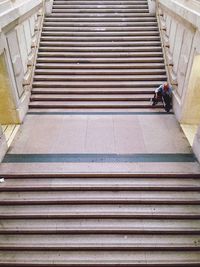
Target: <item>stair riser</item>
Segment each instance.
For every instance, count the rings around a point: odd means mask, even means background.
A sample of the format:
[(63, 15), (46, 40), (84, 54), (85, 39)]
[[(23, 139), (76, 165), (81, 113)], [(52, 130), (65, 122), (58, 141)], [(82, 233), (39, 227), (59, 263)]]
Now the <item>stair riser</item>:
[(99, 21), (97, 22), (93, 21), (91, 26), (91, 22), (84, 22), (75, 21), (77, 22), (67, 21), (63, 20), (62, 22), (61, 20), (55, 21), (51, 21), (45, 20), (47, 21), (43, 23), (44, 28), (53, 27), (57, 29), (58, 29), (61, 27), (78, 27), (76, 28), (83, 27), (81, 28), (90, 27), (113, 27), (117, 28), (122, 27), (126, 28), (127, 27), (145, 27), (145, 26), (150, 28), (157, 27), (157, 22), (150, 21), (144, 22), (146, 21), (140, 22), (118, 22), (116, 26), (116, 22), (105, 22)]
[(52, 192), (57, 191), (80, 191), (78, 190), (85, 191), (125, 191), (129, 190), (136, 191), (171, 191), (173, 192), (181, 190), (181, 191), (186, 192), (194, 191), (195, 192), (200, 192), (200, 186), (193, 187), (175, 186), (167, 186), (169, 187), (161, 186), (133, 186), (126, 187), (120, 186), (115, 187), (113, 186), (106, 186), (108, 187), (102, 186), (67, 186), (67, 187), (63, 185), (64, 186), (57, 186), (51, 187), (45, 186), (41, 186), (33, 187), (35, 186), (27, 187), (18, 187), (14, 188), (12, 187), (0, 188), (0, 192), (23, 192), (48, 191)]
[(41, 75), (84, 75), (108, 75), (151, 75), (156, 75), (160, 76), (161, 75), (165, 75), (166, 73), (165, 69), (155, 70), (150, 69), (144, 70), (126, 70), (128, 69), (123, 70), (123, 69), (119, 71), (114, 69), (102, 70), (97, 70), (90, 68), (92, 69), (74, 70), (70, 70), (72, 69), (66, 70), (62, 70), (64, 69), (58, 70), (38, 69), (35, 70), (35, 72), (36, 76)]
[(40, 43), (40, 47), (80, 47), (99, 47), (99, 46), (103, 47), (107, 47), (112, 45), (113, 47), (117, 47), (121, 46), (125, 48), (123, 49), (126, 49), (126, 47), (134, 47), (136, 46), (147, 47), (150, 45), (156, 47), (161, 44), (160, 41), (155, 41), (151, 42), (145, 41), (142, 42), (138, 41), (131, 42), (127, 41), (119, 41), (111, 43), (110, 41), (101, 41), (100, 43), (98, 42), (93, 41), (87, 42), (62, 42), (50, 41), (52, 42), (46, 41), (41, 41)]
[(123, 73), (124, 70), (136, 70), (134, 69), (141, 70), (141, 69), (148, 70), (160, 68), (163, 70), (165, 70), (164, 65), (164, 63), (140, 63), (130, 64), (127, 63), (115, 64), (110, 63), (106, 64), (88, 64), (90, 63), (84, 64), (78, 64), (72, 63), (66, 64), (46, 63), (38, 63), (37, 62), (36, 67), (37, 70), (44, 69), (44, 68), (50, 70), (58, 69), (62, 71), (62, 70), (73, 69), (79, 69), (83, 70), (84, 69), (88, 70), (89, 69), (102, 70), (102, 69), (107, 71), (108, 70), (113, 69), (117, 70), (121, 69)]
[(145, 59), (149, 57), (153, 58), (154, 57), (159, 57), (163, 60), (161, 52), (127, 52), (129, 53), (123, 52), (115, 52), (117, 53), (109, 52), (103, 52), (105, 53), (99, 52), (88, 53), (86, 52), (75, 52), (70, 53), (64, 52), (40, 52), (38, 53), (38, 57), (39, 61), (41, 58), (46, 58), (50, 60), (52, 58), (62, 58), (60, 59), (67, 58), (75, 58), (73, 59), (80, 58), (118, 58), (118, 57), (122, 59), (125, 58), (126, 60), (127, 56), (129, 58), (145, 58)]
[(66, 247), (60, 246), (56, 247), (56, 246), (49, 247), (39, 246), (29, 247), (26, 245), (22, 246), (14, 246), (0, 247), (0, 251), (9, 251), (11, 250), (24, 252), (29, 251), (80, 251), (127, 251), (131, 252), (132, 251), (179, 251), (200, 251), (200, 247), (181, 246), (177, 246), (173, 247), (165, 246), (154, 247), (150, 246), (139, 247), (133, 246), (126, 247), (114, 246), (86, 246), (88, 247), (74, 246)]
[(181, 215), (173, 214), (124, 214), (85, 214), (87, 213), (81, 214), (52, 214), (49, 213), (48, 215), (42, 214), (0, 214), (0, 219), (96, 219), (100, 218), (103, 219), (153, 219), (200, 219), (200, 214), (179, 214)]
[(11, 205), (15, 206), (20, 205), (54, 205), (59, 204), (57, 205), (72, 204), (81, 205), (88, 204), (92, 205), (101, 204), (146, 204), (171, 205), (179, 205), (177, 204), (184, 205), (198, 205), (200, 204), (200, 200), (168, 200), (170, 199), (164, 200), (150, 200), (152, 199), (146, 200), (95, 200), (97, 199), (91, 200), (61, 200), (57, 199), (59, 200), (31, 200), (13, 201), (5, 200), (1, 201), (1, 205)]
[(102, 8), (102, 9), (82, 9), (73, 9), (67, 8), (69, 9), (54, 9), (52, 10), (52, 14), (56, 13), (58, 14), (62, 13), (64, 14), (66, 13), (70, 14), (70, 15), (74, 13), (79, 15), (80, 13), (85, 16), (87, 16), (90, 12), (93, 17), (95, 13), (98, 14), (102, 13), (103, 15), (106, 14), (116, 15), (116, 13), (118, 13), (117, 15), (121, 13), (121, 15), (127, 14), (131, 14), (132, 15), (135, 13), (147, 13), (148, 15), (148, 9), (146, 8), (141, 8), (135, 9), (137, 8), (129, 9), (117, 9), (117, 8), (113, 10), (113, 9)]
[(93, 25), (93, 23), (106, 23), (110, 25), (109, 23), (111, 23), (118, 26), (121, 23), (140, 23), (138, 24), (145, 23), (156, 23), (157, 26), (157, 21), (155, 17), (145, 16), (130, 17), (131, 18), (123, 17), (88, 17), (77, 17), (59, 16), (55, 14), (54, 13), (54, 17), (50, 17), (46, 16), (44, 19), (44, 23), (53, 23), (53, 26), (55, 26), (59, 24), (60, 23), (73, 23), (89, 23), (89, 26)]
[(98, 11), (104, 9), (112, 11), (114, 11), (117, 9), (119, 9), (123, 11), (128, 12), (129, 9), (133, 10), (137, 9), (137, 10), (141, 9), (146, 11), (148, 9), (148, 5), (146, 4), (134, 4), (136, 5), (130, 4), (122, 5), (118, 4), (112, 5), (106, 4), (100, 5), (93, 3), (91, 4), (75, 4), (77, 5), (69, 4), (53, 4), (53, 10), (60, 10), (62, 13), (64, 9), (64, 12), (69, 9), (79, 10), (83, 9), (83, 10), (88, 12), (88, 10), (93, 9)]

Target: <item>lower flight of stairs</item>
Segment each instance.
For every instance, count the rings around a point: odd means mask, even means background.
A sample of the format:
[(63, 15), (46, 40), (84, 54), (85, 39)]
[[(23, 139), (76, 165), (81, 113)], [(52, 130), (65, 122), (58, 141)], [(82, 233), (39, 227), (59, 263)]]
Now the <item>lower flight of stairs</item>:
[[(59, 109), (114, 109), (136, 109), (151, 108), (150, 100), (156, 87), (166, 80), (166, 74), (160, 38), (156, 17), (148, 13), (148, 0), (136, 0), (132, 1), (128, 0), (115, 1), (105, 0), (72, 0), (54, 0), (52, 14), (45, 17), (37, 60), (30, 105), (30, 109), (36, 110)], [(163, 105), (157, 105), (154, 109), (161, 107)]]
[(5, 182), (0, 184), (0, 199), (1, 203), (0, 212), (0, 266), (35, 266), (39, 267), (44, 266), (92, 266), (176, 266), (200, 266), (200, 175), (165, 175), (97, 174), (71, 175), (48, 175), (44, 176), (30, 175), (5, 177)]

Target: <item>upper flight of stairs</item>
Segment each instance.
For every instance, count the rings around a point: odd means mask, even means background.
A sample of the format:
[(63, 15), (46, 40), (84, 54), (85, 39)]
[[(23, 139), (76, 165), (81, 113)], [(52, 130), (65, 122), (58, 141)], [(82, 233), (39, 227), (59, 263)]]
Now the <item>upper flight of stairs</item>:
[(140, 174), (96, 174), (40, 175), (5, 175), (5, 182), (0, 184), (0, 266), (19, 267), (45, 267), (49, 266), (64, 267), (100, 267), (117, 267), (121, 266), (144, 267), (154, 266), (163, 267), (189, 267), (200, 266), (200, 175)]
[(151, 108), (150, 102), (154, 89), (164, 81), (167, 81), (157, 21), (155, 16), (149, 14), (148, 5), (147, 0), (118, 0), (114, 1), (110, 0), (54, 0), (52, 14), (45, 17), (37, 60), (30, 105), (30, 108), (35, 110), (52, 109), (105, 109), (122, 109)]

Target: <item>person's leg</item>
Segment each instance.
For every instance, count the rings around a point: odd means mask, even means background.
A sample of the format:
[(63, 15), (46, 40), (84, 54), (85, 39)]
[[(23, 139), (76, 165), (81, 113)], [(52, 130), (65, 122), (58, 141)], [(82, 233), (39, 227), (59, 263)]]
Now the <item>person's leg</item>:
[(152, 103), (153, 101), (152, 106), (155, 106), (158, 102), (162, 101), (162, 95), (159, 91), (158, 93), (154, 93), (154, 97), (152, 99)]
[(156, 95), (156, 93), (154, 93), (154, 97), (151, 99), (152, 103), (152, 106), (154, 106), (158, 103)]
[(164, 95), (166, 96), (163, 96), (164, 103), (163, 104), (166, 111), (169, 112), (172, 107), (171, 102), (171, 97), (168, 95)]

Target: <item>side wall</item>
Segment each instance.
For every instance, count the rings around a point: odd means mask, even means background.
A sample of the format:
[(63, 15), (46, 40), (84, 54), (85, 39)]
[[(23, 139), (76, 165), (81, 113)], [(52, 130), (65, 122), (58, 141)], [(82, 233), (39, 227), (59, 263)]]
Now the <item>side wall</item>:
[(5, 0), (0, 2), (0, 162), (7, 149), (5, 138), (2, 131), (1, 124), (17, 124), (22, 123), (23, 120), (28, 108), (32, 79), (40, 34), (41, 30), (44, 11), (44, 4), (43, 0)]
[[(174, 100), (173, 105), (175, 114), (179, 122), (185, 124), (191, 124), (200, 125), (200, 1), (196, 0), (157, 0), (157, 14), (160, 27), (167, 66), (169, 79), (174, 88)], [(200, 143), (196, 140), (193, 145), (194, 151), (199, 159), (200, 161), (200, 152), (199, 155), (195, 152), (200, 150)]]
[(10, 5), (10, 7), (3, 11), (1, 7), (0, 22), (0, 44), (1, 42), (0, 53), (1, 83), (0, 90), (0, 99), (5, 99), (1, 102), (0, 115), (0, 123), (8, 124), (15, 123), (21, 123), (26, 113), (28, 104), (30, 91), (25, 85), (31, 85), (31, 76), (34, 65), (34, 57), (36, 53), (38, 35), (42, 13), (42, 0), (17, 0), (10, 3), (10, 1), (3, 1)]

